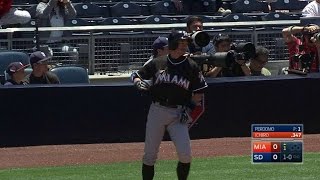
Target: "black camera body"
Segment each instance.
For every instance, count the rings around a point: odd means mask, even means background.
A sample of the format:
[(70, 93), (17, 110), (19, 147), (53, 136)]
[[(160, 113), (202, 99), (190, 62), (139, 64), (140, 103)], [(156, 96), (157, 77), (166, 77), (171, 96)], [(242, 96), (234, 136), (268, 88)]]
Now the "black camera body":
[(309, 72), (309, 71), (311, 68), (312, 62), (315, 56), (313, 53), (304, 54), (298, 53), (300, 54), (295, 54), (292, 58), (293, 62), (298, 63), (299, 63), (299, 67), (301, 68), (297, 69), (295, 70), (301, 70), (305, 72)]
[(201, 68), (203, 64), (211, 65), (219, 67), (228, 68), (233, 67), (236, 62), (236, 60), (240, 60), (249, 61), (250, 59), (255, 57), (255, 52), (256, 54), (254, 43), (253, 45), (250, 41), (249, 43), (241, 43), (232, 45), (231, 50), (227, 52), (218, 52), (212, 55), (191, 55), (190, 58), (194, 60)]

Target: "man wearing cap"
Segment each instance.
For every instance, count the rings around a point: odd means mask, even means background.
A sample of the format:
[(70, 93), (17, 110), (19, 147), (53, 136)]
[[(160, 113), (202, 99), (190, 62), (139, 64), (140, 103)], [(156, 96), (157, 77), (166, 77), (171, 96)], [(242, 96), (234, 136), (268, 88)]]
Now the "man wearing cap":
[(167, 37), (163, 37), (159, 36), (153, 43), (152, 45), (153, 49), (153, 51), (152, 55), (149, 59), (145, 64), (146, 64), (153, 59), (158, 57), (163, 56), (168, 54), (168, 39)]
[(29, 84), (60, 84), (59, 78), (54, 74), (50, 72), (48, 72), (48, 61), (50, 58), (51, 57), (47, 57), (44, 53), (40, 51), (36, 51), (30, 55), (30, 63), (32, 67), (33, 70), (31, 74), (26, 77), (26, 82)]
[(27, 84), (23, 82), (23, 81), (25, 77), (25, 72), (24, 70), (30, 65), (24, 65), (20, 62), (14, 62), (9, 64), (6, 70), (6, 72), (10, 77), (11, 78), (7, 80), (4, 85), (20, 85)]

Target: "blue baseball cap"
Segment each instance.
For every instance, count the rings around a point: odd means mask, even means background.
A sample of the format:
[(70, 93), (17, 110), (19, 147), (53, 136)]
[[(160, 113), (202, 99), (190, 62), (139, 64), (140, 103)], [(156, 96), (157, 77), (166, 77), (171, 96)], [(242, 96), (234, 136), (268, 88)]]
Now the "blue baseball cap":
[(9, 64), (6, 70), (6, 72), (10, 75), (14, 74), (15, 73), (28, 67), (29, 65), (30, 64), (25, 65), (20, 62), (13, 62)]
[(168, 39), (167, 37), (163, 37), (160, 36), (153, 42), (152, 46), (154, 50), (161, 49), (168, 46)]
[(52, 57), (48, 57), (44, 52), (40, 51), (35, 51), (37, 52), (33, 52), (30, 56), (30, 63), (31, 65), (37, 63), (41, 63), (46, 61), (50, 59)]

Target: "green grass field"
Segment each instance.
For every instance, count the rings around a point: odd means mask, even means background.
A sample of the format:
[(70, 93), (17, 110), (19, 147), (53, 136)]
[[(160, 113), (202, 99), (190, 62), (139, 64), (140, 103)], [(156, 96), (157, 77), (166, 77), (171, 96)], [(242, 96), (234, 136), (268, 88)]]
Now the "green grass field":
[[(249, 179), (279, 179), (284, 180), (288, 179), (292, 180), (311, 179), (320, 179), (320, 153), (306, 153), (304, 156), (304, 164), (262, 164), (252, 165), (249, 156), (205, 158), (194, 159), (192, 165), (189, 179), (193, 180), (238, 179), (236, 180)], [(35, 168), (8, 169), (0, 170), (0, 179), (4, 180), (8, 179), (13, 180), (18, 179), (24, 180), (35, 179), (70, 180), (96, 180), (100, 179), (109, 180), (137, 180), (141, 179), (140, 175), (141, 163), (141, 162), (122, 163), (95, 165), (67, 166), (61, 167)], [(171, 160), (169, 161), (157, 161), (155, 180), (172, 180), (176, 179), (175, 169), (176, 165), (176, 161)]]

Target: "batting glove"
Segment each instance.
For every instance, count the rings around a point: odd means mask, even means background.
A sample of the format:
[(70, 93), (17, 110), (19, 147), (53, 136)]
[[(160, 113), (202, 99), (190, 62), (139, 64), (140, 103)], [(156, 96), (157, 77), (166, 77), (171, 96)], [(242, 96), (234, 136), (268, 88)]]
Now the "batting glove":
[(150, 85), (145, 81), (141, 80), (140, 81), (136, 81), (134, 84), (138, 90), (143, 91), (148, 91), (150, 89)]

